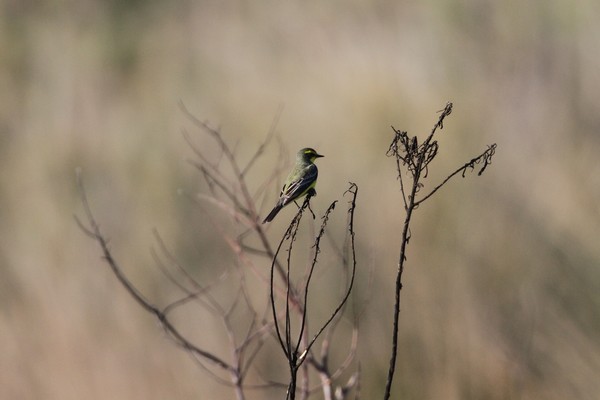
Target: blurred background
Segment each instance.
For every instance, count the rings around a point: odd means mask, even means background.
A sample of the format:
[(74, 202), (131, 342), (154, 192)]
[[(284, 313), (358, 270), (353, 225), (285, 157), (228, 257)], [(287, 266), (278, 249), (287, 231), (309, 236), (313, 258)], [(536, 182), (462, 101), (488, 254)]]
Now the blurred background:
[[(243, 163), (249, 159), (282, 108), (276, 131), (290, 161), (299, 147), (312, 146), (327, 157), (319, 160), (320, 178), (312, 208), (321, 215), (331, 201), (341, 198), (349, 180), (358, 183), (357, 233), (359, 272), (356, 297), (369, 303), (360, 324), (359, 355), (362, 373), (362, 398), (378, 398), (383, 392), (390, 348), (393, 288), (403, 214), (394, 161), (384, 156), (396, 127), (424, 139), (448, 100), (455, 106), (439, 135), (440, 153), (431, 170), (426, 189), (493, 143), (499, 144), (492, 166), (481, 177), (456, 178), (415, 212), (402, 293), (401, 329), (394, 399), (597, 399), (600, 392), (600, 207), (600, 106), (599, 2), (592, 0), (523, 2), (479, 0), (281, 2), (33, 1), (3, 0), (0, 9), (0, 399), (195, 399), (234, 398), (231, 390), (218, 384), (166, 338), (157, 323), (131, 300), (102, 261), (98, 247), (77, 228), (72, 215), (83, 212), (75, 183), (75, 168), (81, 167), (92, 206), (118, 260), (147, 296), (160, 303), (171, 295), (150, 254), (156, 228), (177, 256), (201, 278), (214, 278), (232, 257), (201, 211), (180, 192), (205, 192), (200, 174), (187, 162), (195, 156), (180, 132), (186, 128), (199, 148), (212, 145), (208, 137), (194, 128), (178, 106), (181, 100), (195, 116), (218, 126)], [(279, 160), (275, 141), (247, 180), (255, 191)], [(221, 325), (201, 320), (199, 343), (220, 350)], [(293, 212), (286, 210), (268, 229), (275, 244)], [(259, 205), (263, 216), (275, 200), (278, 182)], [(335, 222), (332, 229), (342, 232), (344, 217)], [(285, 361), (275, 352), (272, 367)], [(373, 285), (368, 286), (369, 270), (375, 271)], [(252, 392), (250, 398), (264, 398), (264, 393)]]

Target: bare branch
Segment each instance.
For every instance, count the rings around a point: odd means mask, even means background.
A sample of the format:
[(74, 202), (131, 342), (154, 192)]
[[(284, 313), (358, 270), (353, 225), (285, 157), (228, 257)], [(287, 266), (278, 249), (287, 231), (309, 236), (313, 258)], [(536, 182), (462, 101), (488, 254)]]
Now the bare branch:
[(414, 203), (418, 208), (418, 205), (426, 200), (434, 194), (438, 190), (443, 186), (453, 177), (458, 174), (462, 172), (462, 176), (465, 177), (466, 170), (469, 169), (474, 170), (476, 164), (477, 165), (483, 163), (483, 165), (477, 175), (480, 176), (491, 162), (492, 157), (495, 153), (497, 145), (495, 143), (487, 147), (485, 151), (478, 156), (474, 158), (457, 169), (448, 176), (429, 193)]
[[(265, 227), (258, 222), (257, 199), (265, 198), (266, 189), (281, 172), (281, 168), (275, 168), (260, 187), (254, 186), (251, 194), (246, 180), (270, 143), (276, 138), (276, 128), (281, 115), (282, 107), (277, 113), (265, 138), (243, 166), (237, 153), (238, 143), (229, 144), (219, 130), (195, 117), (181, 102), (181, 110), (190, 121), (216, 143), (217, 150), (211, 154), (202, 146), (196, 143), (185, 129), (182, 134), (197, 158), (189, 162), (197, 169), (208, 185), (208, 193), (190, 195), (181, 190), (198, 205), (206, 215), (216, 234), (222, 238), (236, 258), (235, 267), (226, 268), (217, 280), (208, 284), (200, 283), (180, 264), (155, 230), (157, 248), (151, 248), (151, 255), (163, 275), (178, 291), (178, 296), (163, 307), (154, 304), (141, 293), (127, 277), (110, 252), (107, 239), (103, 236), (93, 215), (79, 176), (78, 181), (85, 213), (85, 219), (75, 218), (81, 230), (99, 245), (106, 261), (119, 282), (141, 307), (154, 316), (171, 339), (191, 355), (200, 367), (213, 376), (215, 380), (232, 388), (239, 400), (244, 399), (244, 389), (261, 389), (288, 386), (288, 398), (295, 398), (297, 373), (300, 378), (298, 387), (301, 398), (307, 398), (313, 393), (309, 382), (319, 363), (303, 361), (312, 358), (311, 349), (315, 342), (328, 329), (322, 349), (326, 361), (336, 327), (341, 326), (340, 322), (354, 284), (356, 266), (353, 219), (358, 188), (352, 182), (347, 193), (351, 194), (348, 229), (344, 251), (340, 257), (346, 283), (339, 303), (322, 326), (309, 338), (307, 305), (310, 285), (320, 275), (314, 275), (330, 214), (336, 205), (335, 200), (323, 215), (320, 231), (314, 234), (314, 254), (301, 283), (292, 282), (291, 269), (293, 247), (303, 212), (308, 211), (316, 218), (310, 206), (311, 194), (307, 195), (275, 251), (266, 235)], [(194, 302), (220, 319), (229, 344), (230, 353), (228, 361), (194, 344), (180, 332), (170, 320), (174, 311)], [(261, 373), (253, 363), (271, 335), (278, 341), (288, 361), (291, 374), (287, 384), (264, 379), (265, 384), (245, 382), (249, 371)], [(244, 272), (249, 271), (263, 282), (270, 284), (262, 317), (252, 301)], [(214, 291), (232, 271), (236, 271), (237, 295), (225, 302), (215, 299)], [(353, 333), (353, 340), (346, 359), (334, 373), (327, 372), (330, 381), (338, 377), (350, 364), (356, 352), (357, 328)], [(234, 232), (218, 220), (208, 204), (231, 220)], [(254, 255), (271, 259), (270, 275), (256, 263)], [(279, 262), (278, 257), (287, 240), (287, 261)], [(240, 330), (236, 324), (241, 313), (245, 325)], [(285, 301), (285, 307), (275, 308), (280, 301)], [(351, 265), (347, 254), (351, 249), (352, 255)], [(223, 371), (229, 375), (229, 379), (222, 379)], [(285, 164), (283, 157), (279, 157), (278, 164)], [(351, 247), (346, 247), (350, 236)], [(271, 313), (272, 321), (266, 316)]]
[(236, 370), (228, 363), (211, 353), (199, 348), (186, 339), (175, 327), (168, 319), (166, 314), (157, 307), (148, 301), (133, 285), (125, 275), (108, 248), (107, 241), (101, 232), (91, 210), (79, 171), (77, 172), (77, 183), (88, 225), (84, 230), (87, 234), (91, 234), (92, 238), (97, 242), (101, 249), (105, 260), (120, 283), (134, 300), (145, 310), (155, 316), (169, 335), (177, 344), (191, 353), (213, 363), (213, 364), (230, 373), (236, 373)]

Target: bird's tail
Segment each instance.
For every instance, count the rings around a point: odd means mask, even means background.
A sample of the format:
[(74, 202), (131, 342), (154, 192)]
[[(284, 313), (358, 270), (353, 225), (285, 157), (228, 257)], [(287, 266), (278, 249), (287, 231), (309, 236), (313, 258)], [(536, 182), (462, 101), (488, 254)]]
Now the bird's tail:
[(264, 223), (272, 221), (274, 218), (279, 212), (283, 207), (284, 206), (278, 203), (267, 216), (264, 220), (263, 223), (264, 225)]

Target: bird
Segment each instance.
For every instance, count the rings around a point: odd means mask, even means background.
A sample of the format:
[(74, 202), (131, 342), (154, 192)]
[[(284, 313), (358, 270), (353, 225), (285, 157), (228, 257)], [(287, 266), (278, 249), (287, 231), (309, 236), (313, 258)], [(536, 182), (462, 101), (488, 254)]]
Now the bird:
[(318, 174), (318, 170), (314, 162), (317, 158), (324, 157), (312, 148), (303, 148), (297, 152), (296, 159), (296, 164), (289, 174), (285, 182), (281, 191), (280, 196), (275, 206), (263, 221), (263, 224), (272, 221), (282, 208), (299, 198), (307, 194), (309, 191), (314, 190)]

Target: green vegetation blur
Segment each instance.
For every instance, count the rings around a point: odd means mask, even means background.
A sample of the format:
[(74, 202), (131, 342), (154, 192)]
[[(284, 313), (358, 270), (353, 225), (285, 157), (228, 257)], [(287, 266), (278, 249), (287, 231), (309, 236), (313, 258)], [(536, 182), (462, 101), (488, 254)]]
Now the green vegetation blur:
[[(492, 164), (482, 176), (457, 177), (415, 212), (402, 293), (398, 365), (393, 395), (405, 399), (597, 399), (600, 392), (600, 162), (600, 55), (598, 51), (600, 3), (592, 0), (500, 1), (248, 1), (4, 1), (0, 10), (0, 399), (226, 399), (234, 395), (167, 340), (159, 325), (127, 296), (101, 259), (100, 249), (79, 230), (72, 216), (82, 212), (74, 177), (79, 166), (93, 209), (122, 268), (147, 296), (163, 303), (176, 297), (151, 256), (155, 228), (176, 256), (201, 280), (212, 281), (235, 259), (208, 221), (207, 212), (229, 230), (231, 223), (216, 207), (197, 208), (191, 198), (207, 189), (200, 173), (188, 162), (196, 157), (181, 132), (186, 130), (198, 148), (213, 150), (215, 144), (183, 115), (179, 103), (220, 129), (241, 160), (246, 162), (267, 133), (279, 109), (278, 137), (247, 178), (254, 192), (278, 162), (280, 144), (291, 159), (299, 148), (311, 146), (323, 155), (313, 209), (319, 214), (353, 182), (360, 187), (356, 217), (359, 270), (355, 299), (369, 303), (360, 323), (359, 355), (362, 373), (362, 398), (378, 398), (383, 391), (389, 355), (393, 293), (403, 211), (394, 160), (384, 157), (395, 127), (426, 138), (447, 100), (455, 104), (439, 135), (440, 152), (425, 183), (430, 187), (494, 142), (499, 145)], [(228, 357), (219, 321), (197, 318), (188, 331), (204, 346)], [(287, 207), (269, 229), (269, 237), (276, 242), (294, 212)], [(279, 182), (259, 205), (264, 216), (276, 198)], [(285, 365), (283, 356), (274, 351), (268, 365)], [(265, 398), (263, 393), (251, 391), (248, 398)], [(331, 362), (341, 362), (343, 347)]]

